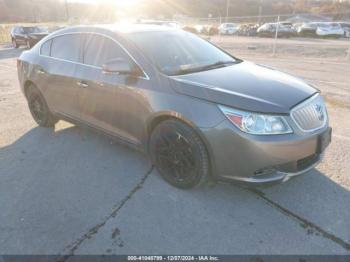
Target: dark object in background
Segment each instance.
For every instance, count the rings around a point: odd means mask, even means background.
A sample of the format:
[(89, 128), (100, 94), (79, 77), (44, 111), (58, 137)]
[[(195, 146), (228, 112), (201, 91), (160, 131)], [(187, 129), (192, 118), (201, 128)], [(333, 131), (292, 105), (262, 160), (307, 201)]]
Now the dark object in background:
[(240, 36), (257, 36), (257, 30), (259, 27), (259, 25), (257, 24), (241, 24), (238, 29), (236, 34)]
[(186, 26), (182, 28), (183, 30), (191, 33), (198, 34), (198, 32), (196, 28), (190, 26)]
[(278, 28), (278, 37), (284, 37), (288, 38), (293, 36), (296, 34), (295, 33), (294, 29), (281, 23), (266, 23), (257, 29), (257, 35), (260, 37), (275, 37), (277, 28)]
[(11, 35), (11, 40), (14, 47), (17, 48), (21, 45), (24, 45), (30, 48), (32, 47), (43, 38), (48, 35), (48, 30), (44, 28), (35, 26), (31, 27), (17, 26), (12, 29), (10, 33)]
[(316, 32), (317, 28), (317, 23), (305, 23), (298, 27), (297, 32), (298, 36), (307, 37), (315, 37), (317, 36)]
[(350, 22), (339, 22), (339, 24), (342, 28), (344, 31), (344, 37), (349, 38), (350, 38)]

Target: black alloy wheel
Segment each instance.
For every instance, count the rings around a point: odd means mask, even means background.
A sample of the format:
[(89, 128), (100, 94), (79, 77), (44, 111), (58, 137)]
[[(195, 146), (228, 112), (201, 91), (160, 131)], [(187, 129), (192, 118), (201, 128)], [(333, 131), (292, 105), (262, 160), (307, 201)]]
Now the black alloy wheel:
[(56, 124), (58, 120), (53, 116), (48, 107), (43, 96), (42, 95), (36, 88), (31, 88), (28, 92), (27, 97), (28, 101), (28, 105), (32, 116), (38, 125), (44, 127), (52, 127)]
[(161, 175), (167, 182), (176, 187), (183, 189), (187, 189), (204, 184), (207, 180), (209, 176), (209, 159), (207, 151), (204, 144), (201, 139), (192, 128), (180, 121), (173, 119), (169, 120), (166, 120), (157, 125), (153, 131), (150, 139), (150, 143), (149, 147), (152, 160)]

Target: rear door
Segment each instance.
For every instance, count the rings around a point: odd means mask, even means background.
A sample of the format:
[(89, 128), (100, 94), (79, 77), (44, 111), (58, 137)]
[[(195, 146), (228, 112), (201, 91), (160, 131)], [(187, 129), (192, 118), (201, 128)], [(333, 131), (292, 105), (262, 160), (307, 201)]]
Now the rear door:
[(80, 113), (78, 99), (78, 94), (81, 89), (79, 82), (79, 78), (77, 78), (79, 68), (78, 67), (80, 61), (81, 63), (81, 34), (75, 33), (56, 36), (51, 40), (46, 41), (41, 47), (40, 54), (42, 58), (41, 65), (36, 68), (38, 75), (40, 75), (45, 97), (51, 110), (75, 119), (80, 119)]

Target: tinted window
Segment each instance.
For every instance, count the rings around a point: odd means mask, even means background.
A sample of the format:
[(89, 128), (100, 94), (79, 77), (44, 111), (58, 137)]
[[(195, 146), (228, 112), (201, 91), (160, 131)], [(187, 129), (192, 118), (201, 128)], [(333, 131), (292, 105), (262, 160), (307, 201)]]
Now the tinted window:
[(84, 50), (83, 62), (86, 64), (95, 66), (100, 67), (108, 61), (118, 58), (123, 58), (130, 61), (128, 56), (123, 50), (120, 46), (110, 39), (99, 35), (92, 34), (90, 35), (86, 35), (85, 41)]
[(44, 32), (43, 31), (41, 28), (37, 27), (23, 27), (23, 32), (27, 34), (36, 33)]
[(48, 40), (50, 41), (47, 41), (43, 44), (42, 45), (40, 51), (40, 53), (41, 55), (50, 56), (50, 52), (52, 40)]
[(79, 62), (80, 52), (80, 38), (81, 38), (79, 34), (70, 34), (66, 35), (55, 37), (52, 41), (51, 48), (51, 56), (57, 58), (68, 60), (68, 61)]
[(156, 65), (161, 72), (170, 75), (178, 74), (179, 71), (192, 70), (218, 63), (235, 62), (235, 59), (203, 39), (185, 31), (169, 30), (171, 31), (157, 32), (144, 32), (125, 34), (131, 41), (135, 43), (138, 48)]

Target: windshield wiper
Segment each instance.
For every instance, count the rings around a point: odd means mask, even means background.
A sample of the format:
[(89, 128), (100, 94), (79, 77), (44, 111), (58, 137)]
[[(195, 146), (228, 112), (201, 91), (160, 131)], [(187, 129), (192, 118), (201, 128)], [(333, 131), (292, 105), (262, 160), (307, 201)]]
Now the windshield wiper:
[(172, 75), (179, 75), (192, 73), (197, 72), (204, 71), (217, 68), (224, 67), (231, 64), (235, 64), (239, 62), (240, 61), (236, 61), (232, 60), (233, 61), (219, 61), (212, 64), (202, 66), (183, 69), (182, 69), (177, 70), (171, 74)]
[(227, 66), (228, 65), (237, 63), (237, 61), (229, 60), (231, 61), (219, 61), (215, 63), (203, 66), (200, 68), (203, 70), (213, 69)]

